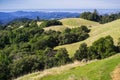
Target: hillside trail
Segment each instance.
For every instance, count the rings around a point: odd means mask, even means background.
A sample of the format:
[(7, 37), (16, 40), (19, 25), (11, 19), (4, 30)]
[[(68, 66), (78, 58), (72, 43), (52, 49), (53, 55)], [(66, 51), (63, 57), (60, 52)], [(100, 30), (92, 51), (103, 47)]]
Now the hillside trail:
[(112, 78), (112, 80), (120, 80), (120, 65), (116, 67), (114, 71), (113, 71), (111, 76)]

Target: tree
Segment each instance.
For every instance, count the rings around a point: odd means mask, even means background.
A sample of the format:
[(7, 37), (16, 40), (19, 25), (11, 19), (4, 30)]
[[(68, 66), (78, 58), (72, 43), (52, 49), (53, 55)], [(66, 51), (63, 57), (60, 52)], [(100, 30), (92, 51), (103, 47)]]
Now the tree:
[(58, 65), (62, 65), (67, 63), (71, 61), (70, 60), (67, 50), (64, 48), (62, 48), (58, 50), (55, 56), (55, 57), (58, 61)]
[(40, 19), (38, 15), (36, 20), (39, 21), (40, 21)]
[(63, 32), (64, 33), (70, 33), (71, 31), (71, 29), (70, 28), (66, 28)]
[(56, 63), (57, 61), (54, 57), (56, 53), (56, 50), (54, 50), (51, 48), (46, 48), (44, 52), (45, 57), (44, 55), (45, 59), (44, 58), (45, 65), (45, 69), (50, 68), (57, 65)]
[(100, 56), (98, 55), (96, 50), (95, 50), (93, 46), (89, 46), (91, 47), (88, 47), (88, 60), (91, 60), (100, 58)]
[[(18, 76), (26, 74), (34, 71), (43, 70), (44, 68), (44, 64), (43, 59), (39, 57), (36, 55), (32, 55), (30, 56), (25, 56), (22, 58), (13, 62), (10, 66), (11, 70), (10, 72), (11, 72), (12, 77), (18, 77)], [(18, 66), (19, 66), (19, 67), (18, 68)]]
[(6, 55), (2, 52), (0, 52), (0, 80), (6, 80), (10, 78), (10, 74), (8, 73), (10, 73), (9, 69), (8, 65), (9, 66), (10, 61)]
[(76, 36), (75, 34), (69, 33), (64, 33), (66, 34), (61, 34), (58, 39), (59, 41), (59, 43), (60, 45), (72, 43), (77, 41)]
[(90, 32), (90, 28), (89, 30), (86, 26), (83, 25), (80, 27), (82, 31), (86, 32)]
[(43, 28), (56, 25), (62, 25), (62, 22), (55, 20), (47, 20), (49, 21), (45, 21), (41, 23), (40, 27)]
[(8, 33), (7, 31), (2, 31), (0, 34), (0, 47), (1, 49), (5, 47), (6, 45), (10, 44)]
[(119, 53), (120, 51), (120, 39), (119, 37), (117, 45), (118, 51)]
[(110, 56), (114, 54), (115, 54), (115, 48), (113, 40), (114, 39), (110, 36), (106, 36), (105, 38), (101, 38), (93, 43), (92, 46), (94, 47), (94, 51), (98, 53), (96, 54), (98, 54), (100, 59), (102, 58), (102, 59)]
[(67, 28), (63, 31), (61, 35), (60, 34), (58, 38), (59, 42), (59, 45), (67, 44), (75, 42), (84, 40), (89, 37), (88, 31), (89, 32), (90, 31), (86, 26), (82, 26), (80, 27), (71, 29)]
[(94, 15), (92, 17), (92, 21), (94, 21), (99, 22), (100, 20), (100, 16), (98, 14), (97, 10), (95, 9), (92, 15)]
[(0, 24), (0, 30), (3, 30), (4, 28), (4, 26)]
[(30, 23), (30, 27), (38, 27), (37, 21), (34, 21), (34, 20)]
[(88, 48), (86, 43), (82, 43), (79, 48), (79, 51), (78, 49), (74, 55), (74, 59), (78, 60), (87, 59), (88, 59)]
[(29, 24), (31, 23), (27, 22), (26, 22), (23, 27), (26, 27), (24, 28), (29, 27), (31, 26)]

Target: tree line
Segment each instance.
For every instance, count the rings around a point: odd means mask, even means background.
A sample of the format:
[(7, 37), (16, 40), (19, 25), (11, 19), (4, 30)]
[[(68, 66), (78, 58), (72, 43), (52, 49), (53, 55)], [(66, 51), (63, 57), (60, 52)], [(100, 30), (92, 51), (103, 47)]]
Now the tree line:
[(116, 20), (116, 19), (120, 19), (120, 13), (111, 14), (107, 15), (109, 14), (101, 15), (99, 15), (97, 11), (98, 10), (94, 10), (94, 12), (85, 12), (81, 14), (80, 13), (80, 18), (86, 19), (89, 20), (98, 22), (102, 24), (110, 22)]

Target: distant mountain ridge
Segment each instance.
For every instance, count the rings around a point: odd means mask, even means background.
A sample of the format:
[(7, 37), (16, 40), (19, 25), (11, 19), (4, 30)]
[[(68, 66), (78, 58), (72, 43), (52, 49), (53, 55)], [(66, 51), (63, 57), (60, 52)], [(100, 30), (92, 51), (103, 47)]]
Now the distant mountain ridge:
[[(36, 19), (37, 17), (37, 16), (41, 19), (46, 19), (48, 20), (53, 19), (57, 19), (70, 18), (74, 18), (79, 17), (81, 13), (86, 12), (92, 12), (95, 10), (93, 9), (31, 9), (19, 10), (15, 9), (11, 10), (7, 9), (4, 10), (0, 9), (0, 24), (3, 23), (1, 24), (6, 24), (15, 19), (21, 18)], [(98, 13), (101, 15), (107, 14), (118, 13), (120, 12), (120, 9), (97, 9)]]
[(73, 17), (71, 18), (79, 17), (80, 14), (79, 13), (75, 13), (63, 12), (32, 12), (22, 11), (19, 11), (15, 12), (0, 12), (0, 23), (6, 24), (15, 19), (19, 18), (23, 18), (36, 19), (38, 17), (41, 19), (49, 20), (52, 19), (60, 19), (65, 18), (69, 18)]

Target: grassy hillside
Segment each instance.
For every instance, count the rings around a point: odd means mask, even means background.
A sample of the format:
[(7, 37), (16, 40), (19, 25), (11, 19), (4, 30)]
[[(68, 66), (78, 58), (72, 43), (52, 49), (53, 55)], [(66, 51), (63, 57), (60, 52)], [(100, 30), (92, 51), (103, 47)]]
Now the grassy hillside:
[[(79, 27), (82, 25), (89, 26), (96, 26), (101, 25), (99, 23), (87, 20), (79, 18), (68, 18), (60, 20), (63, 24), (62, 26), (51, 26), (43, 29), (48, 30), (52, 29), (51, 30), (61, 31), (68, 27), (68, 28), (72, 28)], [(40, 25), (40, 22), (39, 23)]]
[(100, 60), (95, 61), (84, 64), (85, 63), (76, 63), (70, 64), (63, 66), (54, 68), (39, 72), (34, 73), (21, 77), (15, 80), (111, 80), (111, 77), (112, 73), (116, 66), (120, 64), (120, 54), (116, 54), (118, 55), (115, 55), (111, 57), (106, 59)]
[(90, 45), (95, 41), (100, 38), (105, 36), (110, 35), (114, 38), (115, 44), (116, 44), (118, 39), (120, 36), (120, 19), (109, 23), (107, 23), (99, 26), (93, 27), (91, 28), (91, 32), (89, 33), (90, 35), (91, 36), (87, 39), (83, 41), (71, 44), (64, 45), (56, 47), (55, 49), (57, 49), (65, 47), (68, 51), (68, 53), (71, 55), (69, 56), (73, 56), (75, 52), (79, 47), (80, 44), (84, 42), (88, 44), (89, 45)]
[(68, 27), (61, 25), (57, 26), (52, 26), (45, 28), (43, 29), (47, 31), (49, 30), (62, 31), (66, 29)]
[(92, 21), (87, 20), (80, 18), (68, 18), (60, 20), (63, 24), (65, 26), (70, 26), (71, 27), (84, 25), (89, 26), (94, 26), (101, 25), (99, 23)]

